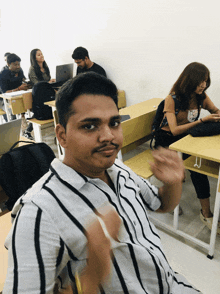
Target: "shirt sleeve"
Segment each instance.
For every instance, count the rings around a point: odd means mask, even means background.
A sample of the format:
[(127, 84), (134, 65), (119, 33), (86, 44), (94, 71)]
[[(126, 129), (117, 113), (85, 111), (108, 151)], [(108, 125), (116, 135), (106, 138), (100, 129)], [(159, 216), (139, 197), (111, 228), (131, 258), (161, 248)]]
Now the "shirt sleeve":
[(13, 227), (6, 240), (6, 246), (8, 245), (9, 254), (7, 276), (3, 291), (4, 294), (10, 294), (14, 293), (25, 294), (36, 294), (43, 293), (52, 294), (55, 283), (57, 264), (61, 247), (60, 238), (49, 216), (42, 212), (43, 211), (32, 203), (28, 203), (21, 209), (13, 223)]

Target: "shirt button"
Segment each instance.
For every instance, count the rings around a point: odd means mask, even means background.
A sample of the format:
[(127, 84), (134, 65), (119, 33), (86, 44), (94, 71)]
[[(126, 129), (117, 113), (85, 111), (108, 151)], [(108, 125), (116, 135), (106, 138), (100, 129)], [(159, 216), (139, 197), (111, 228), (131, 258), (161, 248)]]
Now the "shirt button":
[(152, 250), (154, 250), (154, 248), (152, 247), (149, 248)]
[(136, 227), (136, 221), (133, 221), (133, 223)]

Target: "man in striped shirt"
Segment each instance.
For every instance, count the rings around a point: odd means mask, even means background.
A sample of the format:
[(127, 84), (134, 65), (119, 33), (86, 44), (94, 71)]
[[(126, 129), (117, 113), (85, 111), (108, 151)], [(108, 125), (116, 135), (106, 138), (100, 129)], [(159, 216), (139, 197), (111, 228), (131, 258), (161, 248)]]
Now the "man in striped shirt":
[[(42, 178), (18, 200), (12, 211), (13, 227), (4, 243), (9, 250), (9, 264), (3, 294), (18, 293), (53, 293), (55, 284), (59, 283), (60, 293), (69, 287), (72, 294), (77, 275), (81, 283), (82, 292), (78, 283), (78, 293), (90, 294), (101, 293), (112, 294), (117, 293), (144, 294), (194, 294), (199, 292), (180, 275), (174, 272), (167, 260), (162, 249), (160, 239), (156, 229), (149, 219), (147, 211), (167, 212), (173, 210), (180, 200), (184, 173), (183, 163), (175, 152), (163, 149), (154, 152), (154, 161), (151, 166), (155, 176), (164, 183), (159, 189), (138, 176), (115, 157), (121, 148), (123, 139), (119, 113), (117, 107), (117, 88), (111, 81), (95, 73), (84, 73), (70, 80), (59, 90), (56, 100), (59, 122), (56, 128), (56, 134), (61, 146), (65, 148), (65, 156), (62, 163), (57, 158), (52, 162), (49, 172)], [(108, 229), (102, 229), (97, 220), (92, 227), (87, 225), (100, 216)], [(111, 255), (109, 248), (110, 244), (104, 234), (107, 230), (115, 238), (111, 240)], [(103, 207), (112, 207), (111, 212), (103, 213)], [(120, 228), (116, 239), (119, 224)]]

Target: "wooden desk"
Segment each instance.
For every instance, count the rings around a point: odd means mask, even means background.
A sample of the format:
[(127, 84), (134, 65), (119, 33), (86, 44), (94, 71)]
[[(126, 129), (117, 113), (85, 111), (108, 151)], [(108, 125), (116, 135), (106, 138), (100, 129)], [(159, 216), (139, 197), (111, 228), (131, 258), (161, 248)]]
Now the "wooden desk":
[[(11, 120), (10, 111), (9, 113), (9, 108), (11, 108), (12, 112), (12, 114), (16, 115), (29, 111), (32, 107), (32, 92), (30, 91), (18, 91), (16, 92), (0, 94), (0, 97), (3, 98), (5, 107), (5, 109), (8, 120), (9, 121)], [(13, 96), (15, 93), (19, 95)], [(19, 94), (20, 92), (20, 96)]]
[(161, 98), (154, 98), (147, 100), (124, 108), (123, 108), (119, 110), (120, 115), (124, 115), (129, 114), (131, 118), (134, 118), (150, 112), (156, 111), (157, 108), (159, 104), (163, 99)]
[[(198, 240), (186, 234), (182, 233), (183, 236), (189, 239), (195, 243), (203, 247), (208, 249), (208, 256), (211, 260), (213, 258), (217, 229), (220, 205), (220, 135), (208, 137), (192, 137), (191, 135), (187, 135), (187, 136), (176, 142), (170, 145), (170, 149), (180, 152), (192, 155), (198, 157), (202, 159), (200, 168), (191, 166), (189, 160), (189, 168), (186, 166), (189, 169), (209, 175), (214, 177), (216, 173), (216, 163), (218, 166), (217, 172), (218, 177), (218, 181), (216, 195), (213, 217), (213, 224), (211, 232), (210, 243), (208, 244), (204, 242)], [(176, 223), (177, 225), (175, 229), (177, 230), (178, 222), (178, 209), (174, 214), (174, 218), (176, 218)], [(206, 166), (203, 164), (206, 163)]]
[(4, 247), (4, 243), (7, 236), (11, 228), (11, 213), (8, 213), (0, 217), (0, 262), (0, 291), (2, 291), (6, 277), (8, 264), (8, 250)]

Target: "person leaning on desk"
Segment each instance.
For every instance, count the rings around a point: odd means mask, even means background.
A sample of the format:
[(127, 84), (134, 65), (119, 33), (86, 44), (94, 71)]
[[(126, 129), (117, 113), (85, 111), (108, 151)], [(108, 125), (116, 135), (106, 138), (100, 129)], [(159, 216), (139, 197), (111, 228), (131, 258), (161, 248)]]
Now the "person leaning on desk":
[[(183, 137), (187, 135), (187, 131), (197, 125), (207, 122), (220, 122), (220, 111), (214, 104), (205, 92), (210, 85), (210, 73), (207, 67), (200, 63), (194, 62), (187, 65), (171, 89), (171, 94), (166, 97), (164, 107), (164, 117), (161, 126), (162, 126), (155, 139), (155, 149), (159, 146), (166, 147)], [(209, 199), (210, 195), (210, 188), (208, 178), (206, 175), (196, 172), (190, 171), (192, 181), (196, 191), (197, 197), (200, 201), (201, 206), (200, 219), (210, 230), (212, 226), (213, 215), (210, 209), (210, 203)], [(209, 111), (211, 114), (197, 120), (201, 111), (201, 107)], [(180, 103), (180, 110), (176, 115), (175, 110), (175, 103), (172, 94)], [(220, 222), (218, 225), (218, 232), (220, 235)], [(183, 154), (183, 159), (189, 157), (185, 154)]]
[(28, 74), (30, 81), (33, 87), (36, 83), (37, 83), (41, 81), (49, 82), (49, 83), (57, 81), (55, 79), (51, 79), (49, 67), (48, 66), (40, 49), (33, 49), (30, 54), (30, 59), (31, 65), (29, 70), (29, 74)]
[[(25, 77), (23, 71), (20, 66), (21, 61), (20, 57), (13, 53), (7, 56), (7, 60), (8, 70), (7, 68), (3, 70), (0, 74), (0, 84), (1, 92), (4, 93), (10, 93), (18, 91), (30, 89), (31, 88), (29, 84), (25, 82)], [(25, 114), (23, 113), (21, 114), (22, 118), (22, 129), (23, 135), (27, 135), (28, 139), (32, 136), (28, 136), (29, 132), (28, 126), (26, 121), (25, 118)]]

